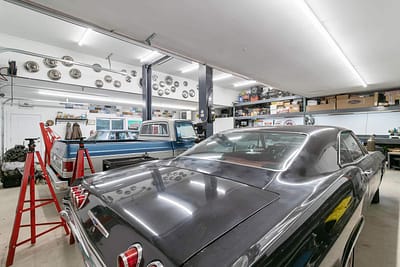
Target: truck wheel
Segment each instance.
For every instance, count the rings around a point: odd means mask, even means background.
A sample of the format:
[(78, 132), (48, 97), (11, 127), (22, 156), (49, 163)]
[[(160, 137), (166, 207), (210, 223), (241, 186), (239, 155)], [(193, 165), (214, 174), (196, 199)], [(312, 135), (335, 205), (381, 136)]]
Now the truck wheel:
[(380, 198), (379, 187), (378, 189), (374, 195), (373, 199), (372, 200), (372, 204), (376, 204), (380, 202)]

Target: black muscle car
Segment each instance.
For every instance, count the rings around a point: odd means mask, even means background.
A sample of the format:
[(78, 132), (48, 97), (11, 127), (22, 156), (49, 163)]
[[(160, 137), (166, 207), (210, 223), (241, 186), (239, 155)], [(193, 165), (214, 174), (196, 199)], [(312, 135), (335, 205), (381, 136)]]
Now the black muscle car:
[(364, 222), (363, 214), (370, 203), (379, 201), (379, 187), (384, 171), (384, 156), (379, 152), (367, 152), (352, 132), (342, 128), (323, 126), (286, 126), (265, 128), (238, 129), (215, 134), (174, 159), (148, 162), (137, 167), (126, 167), (96, 174), (82, 179), (80, 184), (71, 188), (70, 195), (64, 199), (64, 210), (60, 213), (67, 221), (83, 253), (87, 266), (132, 266), (136, 267), (185, 266), (231, 266), (235, 267), (262, 266), (352, 266), (354, 262), (353, 249)]

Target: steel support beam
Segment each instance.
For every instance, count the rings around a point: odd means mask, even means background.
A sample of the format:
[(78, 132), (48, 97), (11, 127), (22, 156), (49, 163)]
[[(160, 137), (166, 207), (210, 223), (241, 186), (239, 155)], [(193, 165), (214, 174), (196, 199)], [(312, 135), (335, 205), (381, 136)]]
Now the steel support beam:
[(143, 65), (142, 68), (142, 98), (144, 106), (143, 105), (142, 114), (142, 119), (143, 121), (152, 119), (152, 85), (151, 83), (152, 69), (151, 65)]
[(206, 137), (212, 136), (213, 132), (213, 116), (212, 112), (213, 102), (213, 69), (206, 65), (200, 65), (199, 68), (199, 117), (201, 121), (205, 124), (206, 132)]

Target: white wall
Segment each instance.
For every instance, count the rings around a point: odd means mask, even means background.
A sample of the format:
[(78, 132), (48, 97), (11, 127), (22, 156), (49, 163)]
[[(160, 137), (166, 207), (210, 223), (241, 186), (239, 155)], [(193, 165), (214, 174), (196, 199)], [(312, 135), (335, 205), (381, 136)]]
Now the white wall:
[[(5, 150), (14, 147), (15, 144), (23, 144), (24, 138), (33, 137), (38, 137), (42, 138), (38, 121), (36, 119), (31, 123), (26, 125), (26, 128), (20, 126), (17, 120), (18, 118), (26, 120), (26, 118), (38, 118), (39, 121), (44, 122), (48, 120), (55, 120), (58, 111), (70, 114), (75, 116), (86, 115), (88, 120), (96, 120), (96, 118), (114, 118), (125, 119), (125, 121), (131, 118), (138, 118), (133, 116), (126, 116), (122, 117), (114, 114), (92, 113), (89, 113), (87, 109), (67, 109), (52, 107), (41, 107), (37, 106), (31, 107), (21, 107), (17, 104), (5, 106), (5, 141), (4, 139)], [(63, 139), (66, 131), (66, 122), (62, 122), (51, 126), (52, 130)], [(96, 130), (96, 125), (88, 125), (84, 122), (79, 122), (83, 137), (84, 136), (89, 138), (91, 130)], [(19, 136), (18, 141), (15, 137), (15, 134)], [(43, 140), (41, 140), (42, 144), (43, 146)]]
[(400, 127), (400, 112), (376, 112), (374, 113), (363, 113), (343, 115), (319, 115), (314, 116), (316, 125), (327, 125), (338, 126), (350, 129), (357, 134), (364, 135), (370, 134), (387, 135), (388, 133), (388, 129)]

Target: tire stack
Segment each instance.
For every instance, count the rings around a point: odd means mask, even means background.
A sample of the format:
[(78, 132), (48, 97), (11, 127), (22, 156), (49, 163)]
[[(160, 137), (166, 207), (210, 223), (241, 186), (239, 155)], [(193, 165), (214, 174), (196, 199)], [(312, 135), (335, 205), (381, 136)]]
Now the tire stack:
[[(4, 188), (19, 186), (20, 186), (22, 177), (21, 171), (17, 168), (13, 169), (5, 168), (2, 167), (0, 171), (1, 179)], [(3, 160), (5, 162), (24, 162), (26, 158), (27, 153), (27, 149), (22, 145), (16, 145), (15, 147), (6, 151)]]

